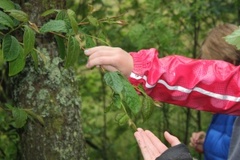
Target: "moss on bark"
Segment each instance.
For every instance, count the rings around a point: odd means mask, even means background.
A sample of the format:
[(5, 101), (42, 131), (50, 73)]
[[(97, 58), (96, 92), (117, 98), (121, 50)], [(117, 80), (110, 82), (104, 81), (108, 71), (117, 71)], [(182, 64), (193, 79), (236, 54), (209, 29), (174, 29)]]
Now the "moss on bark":
[(35, 70), (32, 65), (28, 65), (20, 75), (12, 79), (13, 87), (13, 99), (17, 106), (24, 108), (32, 109), (37, 114), (43, 117), (45, 124), (43, 127), (37, 120), (32, 121), (28, 121), (26, 127), (21, 136), (21, 147), (22, 159), (27, 160), (33, 160), (33, 156), (35, 160), (76, 160), (87, 159), (85, 151), (83, 134), (81, 127), (80, 105), (81, 105), (79, 90), (77, 82), (74, 78), (74, 72), (61, 66), (61, 58), (55, 57), (45, 65)]

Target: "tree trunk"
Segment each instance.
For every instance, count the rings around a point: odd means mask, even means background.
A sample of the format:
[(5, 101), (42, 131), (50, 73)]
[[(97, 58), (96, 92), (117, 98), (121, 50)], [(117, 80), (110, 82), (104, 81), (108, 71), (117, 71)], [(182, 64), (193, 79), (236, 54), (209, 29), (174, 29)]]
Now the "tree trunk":
[[(44, 125), (42, 125), (37, 119), (29, 120), (21, 135), (21, 154), (20, 159), (27, 160), (83, 160), (87, 159), (85, 148), (85, 143), (82, 131), (80, 111), (81, 104), (78, 85), (73, 71), (66, 69), (62, 66), (62, 60), (55, 55), (57, 55), (56, 46), (53, 40), (53, 38), (48, 36), (49, 37), (38, 37), (37, 41), (37, 45), (45, 55), (48, 55), (49, 60), (46, 65), (42, 63), (36, 71), (31, 62), (27, 61), (25, 68), (20, 74), (12, 78), (13, 94), (13, 98), (15, 105), (26, 109), (30, 109), (38, 115), (43, 117)], [(46, 20), (40, 18), (40, 14), (51, 7), (61, 9), (65, 6), (65, 0), (30, 0), (26, 3), (21, 1), (17, 3), (31, 16), (30, 21), (40, 26)]]

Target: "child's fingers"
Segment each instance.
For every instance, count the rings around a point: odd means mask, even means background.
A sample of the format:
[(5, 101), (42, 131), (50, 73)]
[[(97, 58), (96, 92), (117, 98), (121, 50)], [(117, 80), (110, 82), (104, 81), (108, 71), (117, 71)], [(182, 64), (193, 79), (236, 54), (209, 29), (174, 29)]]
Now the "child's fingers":
[(166, 145), (159, 140), (159, 138), (154, 135), (151, 131), (147, 130), (145, 131), (148, 137), (151, 141), (151, 142), (157, 150), (158, 151), (156, 156), (158, 156), (163, 153), (163, 152), (167, 150), (167, 149)]
[(166, 131), (165, 130), (164, 135), (166, 139), (169, 143), (172, 147), (173, 146), (177, 145), (181, 143), (178, 138), (170, 134), (170, 133)]

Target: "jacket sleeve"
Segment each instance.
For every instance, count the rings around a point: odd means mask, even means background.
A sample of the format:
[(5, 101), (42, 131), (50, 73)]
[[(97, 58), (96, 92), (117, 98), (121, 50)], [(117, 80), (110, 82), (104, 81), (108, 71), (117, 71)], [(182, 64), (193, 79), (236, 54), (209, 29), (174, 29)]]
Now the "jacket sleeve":
[(144, 88), (147, 94), (155, 100), (168, 103), (195, 109), (217, 113), (225, 113), (237, 115), (240, 115), (240, 67), (220, 60), (198, 60), (175, 55), (162, 58), (158, 58), (158, 54), (157, 50), (152, 48), (147, 50), (141, 50), (138, 52), (130, 52), (134, 62), (134, 68), (129, 78), (130, 82), (134, 85), (143, 85)]
[(156, 160), (190, 160), (194, 159), (192, 158), (190, 153), (187, 147), (183, 144), (181, 144), (171, 147), (164, 152), (158, 157), (157, 156)]

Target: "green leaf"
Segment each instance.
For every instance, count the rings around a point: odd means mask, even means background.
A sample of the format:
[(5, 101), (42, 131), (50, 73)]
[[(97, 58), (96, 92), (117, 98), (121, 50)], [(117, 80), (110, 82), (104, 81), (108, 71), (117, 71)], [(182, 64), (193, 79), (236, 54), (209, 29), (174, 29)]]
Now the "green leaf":
[(121, 98), (119, 94), (114, 93), (112, 98), (112, 102), (111, 106), (116, 108), (121, 109), (122, 102), (121, 104)]
[(71, 36), (70, 36), (68, 40), (67, 51), (66, 59), (65, 63), (65, 67), (67, 68), (73, 65), (74, 65), (74, 64), (78, 59), (80, 51), (80, 49), (79, 42), (77, 41), (75, 37)]
[(21, 47), (18, 41), (15, 37), (8, 35), (6, 35), (3, 40), (3, 54), (5, 61), (12, 61), (16, 59), (19, 55), (20, 51), (20, 47)]
[(123, 98), (122, 98), (123, 100), (133, 113), (135, 113), (135, 114), (139, 112), (141, 108), (141, 102), (139, 96), (133, 86), (123, 77), (122, 76), (123, 82), (123, 90), (122, 92)]
[(231, 34), (225, 37), (225, 39), (229, 44), (234, 45), (236, 46), (239, 51), (240, 47), (240, 28), (236, 30)]
[(68, 16), (70, 20), (71, 26), (75, 34), (79, 33), (78, 32), (78, 24), (76, 20), (76, 17), (75, 12), (69, 9), (67, 11)]
[(34, 49), (35, 39), (35, 33), (29, 26), (25, 26), (24, 34), (23, 36), (24, 50), (24, 54), (25, 56), (29, 53)]
[(28, 22), (29, 21), (29, 17), (28, 14), (20, 10), (17, 10), (13, 9), (11, 10), (7, 10), (7, 12), (10, 12), (10, 16), (11, 16), (17, 20), (23, 22)]
[(0, 50), (0, 69), (4, 68), (5, 60), (4, 62), (3, 53), (1, 49)]
[(55, 37), (57, 44), (58, 47), (57, 47), (60, 58), (64, 59), (66, 55), (66, 51), (65, 47), (64, 38), (56, 35)]
[(21, 128), (26, 124), (27, 118), (27, 114), (24, 110), (16, 108), (13, 108), (12, 113), (14, 120), (13, 126), (17, 128)]
[(87, 18), (92, 25), (96, 27), (100, 26), (99, 25), (98, 20), (96, 18), (91, 15), (87, 16)]
[(60, 32), (67, 33), (67, 29), (65, 21), (61, 20), (52, 20), (46, 23), (40, 28), (40, 32), (42, 33), (51, 32)]
[(4, 10), (7, 10), (14, 9), (14, 3), (12, 1), (8, 0), (1, 0), (0, 7), (1, 8)]
[(23, 49), (20, 45), (20, 53), (18, 57), (14, 60), (9, 62), (9, 76), (12, 76), (17, 74), (18, 73), (22, 71), (25, 65), (25, 56), (23, 54)]
[(67, 13), (65, 10), (61, 10), (63, 11), (60, 11), (57, 15), (55, 19), (58, 20), (62, 20), (66, 23), (66, 27), (67, 29), (71, 29), (71, 23)]
[(65, 10), (61, 10), (56, 16), (56, 20), (64, 20), (64, 21), (68, 19), (69, 21), (68, 16)]
[(150, 97), (146, 96), (147, 97), (143, 97), (141, 112), (143, 117), (143, 120), (145, 120), (149, 119), (151, 115), (153, 112), (153, 108), (154, 104), (152, 99)]
[(104, 74), (104, 79), (107, 85), (116, 93), (120, 94), (122, 92), (123, 88), (123, 82), (121, 77), (119, 73), (117, 72), (108, 72)]
[(48, 10), (41, 14), (41, 16), (43, 16), (44, 17), (49, 15), (60, 11), (60, 10), (55, 9), (52, 9)]
[(32, 50), (31, 55), (32, 58), (34, 62), (34, 66), (36, 70), (38, 67), (38, 55), (36, 51), (34, 50)]
[(6, 26), (12, 28), (14, 27), (14, 23), (10, 16), (5, 13), (1, 11), (0, 12), (0, 24), (4, 26)]
[(129, 116), (125, 113), (121, 112), (122, 113), (118, 113), (115, 118), (115, 120), (116, 120), (118, 124), (122, 126), (122, 125), (127, 124), (128, 120), (129, 120)]

